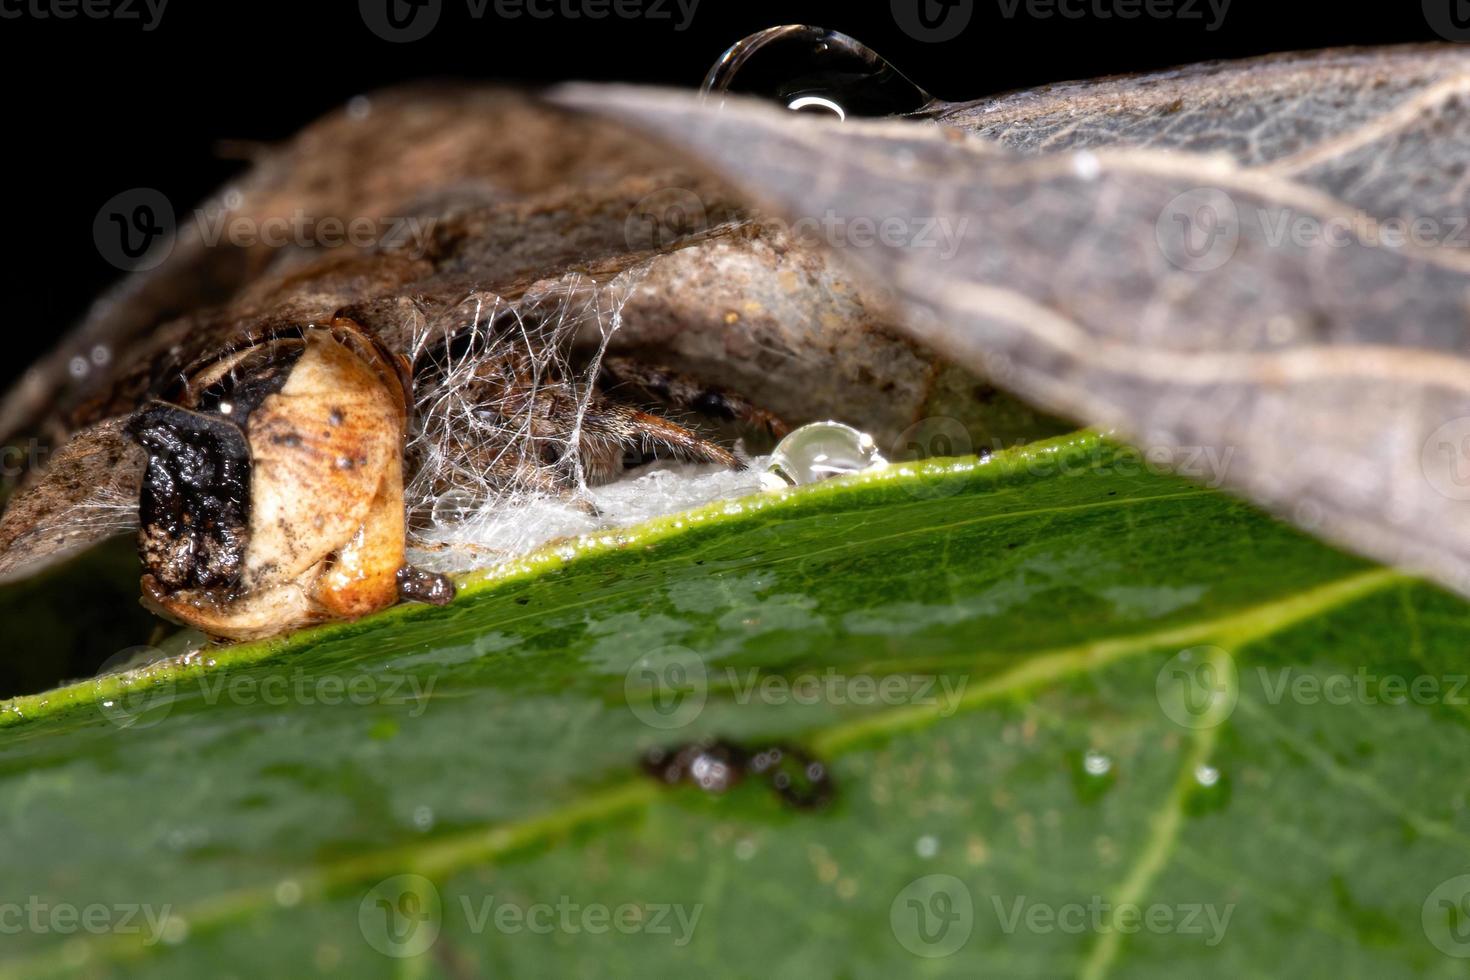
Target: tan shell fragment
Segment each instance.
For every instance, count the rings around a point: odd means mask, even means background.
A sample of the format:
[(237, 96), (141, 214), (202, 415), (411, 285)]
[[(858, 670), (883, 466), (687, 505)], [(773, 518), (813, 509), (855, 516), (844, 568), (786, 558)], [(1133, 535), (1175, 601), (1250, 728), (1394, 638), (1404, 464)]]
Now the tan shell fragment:
[(225, 601), (195, 591), (166, 595), (149, 574), (143, 577), (144, 594), (160, 611), (210, 633), (237, 639), (253, 638), (328, 619), (355, 618), (389, 606), (398, 600), (396, 575), (404, 563), (404, 533), (402, 455), (405, 424), (404, 391), (394, 364), (349, 321), (337, 320), (330, 329), (308, 330), (305, 350), (280, 391), (265, 398), (246, 425), (252, 465), (251, 521), (239, 596)]

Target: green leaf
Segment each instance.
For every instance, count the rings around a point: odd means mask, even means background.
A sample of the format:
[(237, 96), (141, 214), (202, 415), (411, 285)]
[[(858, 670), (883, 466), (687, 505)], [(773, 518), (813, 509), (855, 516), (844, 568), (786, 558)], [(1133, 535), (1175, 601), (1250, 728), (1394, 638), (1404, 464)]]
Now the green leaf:
[[(1227, 497), (1152, 473), (1131, 453), (1084, 435), (975, 462), (929, 463), (687, 514), (623, 535), (556, 549), (470, 585), (448, 609), (401, 607), (379, 617), (15, 700), (0, 711), (0, 820), (5, 842), (0, 976), (83, 975), (598, 976), (905, 976), (1458, 975), (1470, 857), (1464, 660), (1470, 629), (1461, 600), (1329, 549)], [(795, 810), (754, 778), (721, 796), (656, 784), (638, 765), (642, 752), (704, 736), (799, 745), (829, 765), (838, 795), (825, 810)], [(1418, 682), (1398, 704), (1394, 677)]]

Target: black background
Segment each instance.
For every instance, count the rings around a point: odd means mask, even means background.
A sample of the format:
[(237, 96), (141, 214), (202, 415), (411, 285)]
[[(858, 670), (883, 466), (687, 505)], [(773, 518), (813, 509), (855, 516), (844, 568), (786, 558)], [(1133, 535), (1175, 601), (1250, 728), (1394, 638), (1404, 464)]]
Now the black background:
[[(183, 212), (242, 167), (219, 154), (226, 141), (278, 141), (355, 94), (413, 79), (443, 77), (537, 83), (574, 79), (617, 80), (694, 87), (724, 48), (746, 34), (780, 23), (806, 22), (844, 31), (871, 45), (933, 94), (955, 100), (1041, 83), (1292, 49), (1437, 39), (1418, 0), (1386, 0), (1361, 7), (1282, 0), (1234, 0), (1218, 29), (1207, 29), (1213, 14), (1198, 0), (1199, 18), (1031, 17), (1024, 1), (1013, 18), (1004, 16), (1003, 0), (974, 0), (969, 26), (955, 39), (934, 44), (910, 37), (897, 25), (889, 0), (763, 3), (756, 0), (700, 0), (685, 30), (675, 0), (660, 0), (667, 18), (500, 18), (491, 6), (477, 20), (464, 0), (444, 0), (437, 26), (421, 41), (390, 44), (368, 29), (357, 0), (227, 3), (220, 0), (170, 0), (153, 30), (144, 31), (142, 19), (37, 17), (28, 9), (72, 0), (0, 0), (0, 24), (5, 124), (5, 306), (9, 357), (0, 378), (8, 378), (82, 315), (90, 298), (121, 274), (101, 257), (92, 240), (92, 221), (107, 198), (133, 187), (157, 187)], [(142, 0), (110, 0), (142, 15)], [(1085, 9), (1113, 0), (1064, 0)], [(579, 0), (534, 0), (554, 6)]]

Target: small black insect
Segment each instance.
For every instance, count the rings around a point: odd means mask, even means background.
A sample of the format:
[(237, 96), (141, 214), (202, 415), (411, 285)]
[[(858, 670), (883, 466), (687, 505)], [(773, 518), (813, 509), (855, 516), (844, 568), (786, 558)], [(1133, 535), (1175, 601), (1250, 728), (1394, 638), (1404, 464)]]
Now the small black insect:
[(800, 749), (784, 744), (773, 744), (755, 751), (727, 739), (703, 739), (675, 747), (656, 747), (643, 754), (641, 765), (645, 772), (666, 784), (690, 783), (714, 795), (722, 794), (749, 776), (760, 777), (786, 803), (798, 809), (818, 809), (830, 803), (836, 792), (826, 765)]

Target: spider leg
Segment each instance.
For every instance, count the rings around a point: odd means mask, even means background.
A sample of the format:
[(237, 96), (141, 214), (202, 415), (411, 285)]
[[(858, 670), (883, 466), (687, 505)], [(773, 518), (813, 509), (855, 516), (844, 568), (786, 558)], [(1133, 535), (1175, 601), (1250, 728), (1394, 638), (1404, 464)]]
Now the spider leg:
[(724, 448), (669, 420), (601, 397), (595, 397), (587, 407), (583, 418), (580, 442), (584, 466), (590, 481), (601, 482), (615, 475), (627, 449), (635, 449), (646, 455), (667, 455), (694, 462), (716, 463), (735, 469), (743, 468), (744, 464)]
[(607, 357), (601, 362), (604, 391), (617, 386), (627, 386), (639, 390), (655, 401), (677, 408), (695, 412), (713, 419), (733, 422), (767, 432), (778, 439), (788, 434), (789, 428), (783, 420), (737, 393), (722, 387), (708, 384), (692, 376), (629, 357)]

